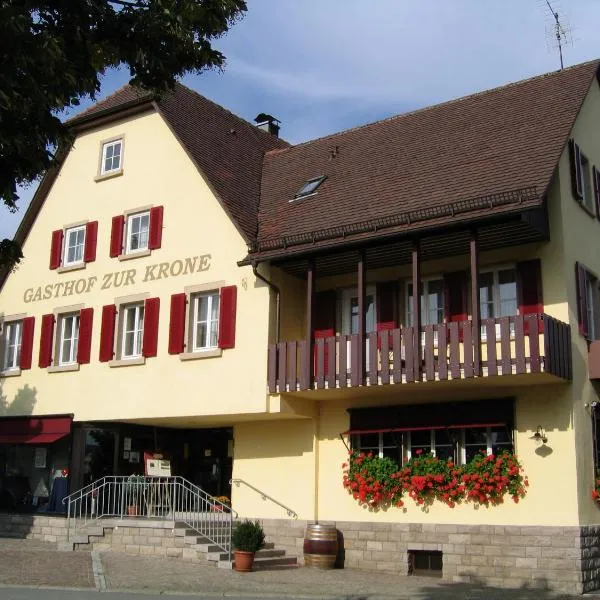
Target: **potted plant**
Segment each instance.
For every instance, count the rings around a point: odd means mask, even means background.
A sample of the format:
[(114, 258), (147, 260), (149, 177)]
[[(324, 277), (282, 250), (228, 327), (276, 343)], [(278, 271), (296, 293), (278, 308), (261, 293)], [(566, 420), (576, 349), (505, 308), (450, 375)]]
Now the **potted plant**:
[(139, 499), (143, 491), (145, 484), (145, 478), (141, 475), (130, 475), (126, 481), (125, 490), (125, 498), (127, 505), (127, 512), (128, 516), (138, 516)]
[(236, 523), (232, 536), (232, 544), (234, 549), (235, 563), (235, 571), (248, 572), (252, 571), (255, 553), (265, 546), (265, 536), (263, 528), (258, 521), (253, 522), (245, 519), (244, 521)]
[(231, 504), (229, 497), (222, 495), (224, 496), (217, 496), (212, 498), (214, 502), (211, 506), (211, 512), (223, 512), (226, 508), (230, 508)]

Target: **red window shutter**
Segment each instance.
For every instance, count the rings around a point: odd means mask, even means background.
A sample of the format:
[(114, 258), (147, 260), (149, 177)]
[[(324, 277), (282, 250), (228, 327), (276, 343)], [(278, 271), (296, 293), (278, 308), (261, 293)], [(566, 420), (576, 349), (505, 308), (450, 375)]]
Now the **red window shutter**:
[(97, 236), (98, 226), (98, 221), (95, 221), (87, 223), (86, 228), (85, 238), (84, 257), (84, 262), (86, 263), (95, 261), (96, 257)]
[(581, 263), (577, 262), (575, 264), (576, 286), (577, 310), (578, 322), (580, 334), (587, 338), (589, 337), (588, 309), (587, 302), (586, 286), (587, 276), (587, 271)]
[(184, 342), (186, 310), (186, 302), (187, 298), (185, 293), (178, 293), (171, 296), (169, 335), (169, 341), (168, 350), (169, 354), (179, 354), (183, 352), (185, 346)]
[(80, 311), (79, 336), (77, 355), (77, 362), (80, 364), (87, 364), (90, 362), (93, 319), (93, 308), (85, 308)]
[[(520, 315), (524, 315), (537, 313), (541, 315), (544, 310), (541, 273), (541, 263), (539, 259), (535, 259), (517, 263), (517, 284), (518, 310)], [(540, 332), (543, 332), (543, 321), (540, 317)], [(525, 327), (525, 333), (528, 333), (528, 327), (526, 322)]]
[(158, 206), (150, 209), (150, 219), (149, 228), (148, 249), (157, 249), (161, 247), (163, 219), (163, 206)]
[(39, 355), (39, 367), (44, 368), (49, 367), (52, 363), (52, 355), (53, 337), (54, 323), (55, 319), (53, 314), (46, 314), (42, 316), (41, 333)]
[(49, 269), (56, 269), (60, 267), (61, 263), (62, 254), (63, 238), (63, 230), (52, 231), (51, 246), (50, 260)]
[[(468, 320), (467, 297), (467, 288), (468, 276), (466, 271), (460, 271), (449, 273), (444, 276), (444, 308), (447, 323), (456, 322), (463, 323)], [(463, 341), (463, 326), (459, 326), (459, 340)]]
[(99, 358), (100, 362), (107, 362), (113, 359), (113, 353), (116, 313), (116, 306), (113, 304), (103, 306), (102, 313), (101, 329)]
[(579, 147), (572, 138), (569, 142), (569, 153), (571, 169), (572, 189), (574, 197), (579, 203), (583, 198), (583, 175), (581, 169), (581, 155)]
[(150, 298), (145, 301), (144, 316), (142, 347), (142, 355), (145, 357), (153, 357), (157, 355), (158, 335), (160, 304), (160, 298)]
[(230, 349), (235, 347), (236, 312), (237, 294), (237, 286), (227, 286), (220, 289), (220, 308), (219, 321), (218, 344), (219, 348), (224, 349)]
[(32, 365), (33, 342), (35, 319), (34, 317), (27, 317), (23, 319), (22, 326), (21, 354), (20, 369), (30, 369)]
[(123, 245), (124, 217), (123, 215), (119, 215), (112, 218), (110, 249), (110, 257), (118, 257), (122, 253)]
[(596, 213), (598, 218), (600, 219), (600, 172), (594, 165), (593, 170), (593, 174), (594, 186), (596, 205)]

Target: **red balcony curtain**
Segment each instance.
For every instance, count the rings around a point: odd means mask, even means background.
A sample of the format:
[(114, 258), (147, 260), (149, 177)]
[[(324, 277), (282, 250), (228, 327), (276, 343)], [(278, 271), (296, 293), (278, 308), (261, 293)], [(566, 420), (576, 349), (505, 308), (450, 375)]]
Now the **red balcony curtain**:
[[(544, 310), (541, 273), (541, 263), (539, 259), (535, 259), (517, 263), (517, 286), (518, 306), (519, 314), (524, 315), (537, 313), (541, 315)], [(543, 332), (543, 320), (540, 318), (540, 332)], [(525, 323), (525, 334), (529, 333), (528, 323)]]
[(179, 354), (184, 352), (185, 344), (184, 336), (185, 334), (186, 305), (187, 298), (185, 292), (171, 295), (169, 332), (169, 341), (168, 350), (169, 354)]
[[(458, 272), (449, 273), (444, 276), (444, 302), (446, 321), (448, 323), (456, 322), (463, 323), (468, 320), (467, 293), (468, 276), (466, 271), (456, 271)], [(463, 329), (463, 325), (459, 325), (459, 340), (463, 341), (464, 334)]]
[(390, 281), (377, 283), (376, 290), (376, 330), (378, 333), (378, 348), (381, 348), (381, 337), (378, 332), (393, 330), (398, 327), (398, 281)]

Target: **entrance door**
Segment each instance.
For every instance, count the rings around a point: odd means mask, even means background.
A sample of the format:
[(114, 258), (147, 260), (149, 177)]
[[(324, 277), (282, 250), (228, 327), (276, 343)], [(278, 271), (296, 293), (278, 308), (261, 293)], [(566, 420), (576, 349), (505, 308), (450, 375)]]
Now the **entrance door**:
[(82, 487), (105, 476), (117, 474), (117, 434), (114, 429), (96, 428), (85, 428), (85, 447), (83, 465), (83, 478)]

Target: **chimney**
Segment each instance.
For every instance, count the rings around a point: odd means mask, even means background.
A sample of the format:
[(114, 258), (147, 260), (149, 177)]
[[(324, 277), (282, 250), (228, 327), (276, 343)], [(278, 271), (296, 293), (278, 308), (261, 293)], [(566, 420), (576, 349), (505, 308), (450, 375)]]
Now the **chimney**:
[(281, 121), (271, 115), (264, 113), (259, 113), (255, 119), (258, 128), (267, 132), (276, 137), (278, 137), (280, 126)]

